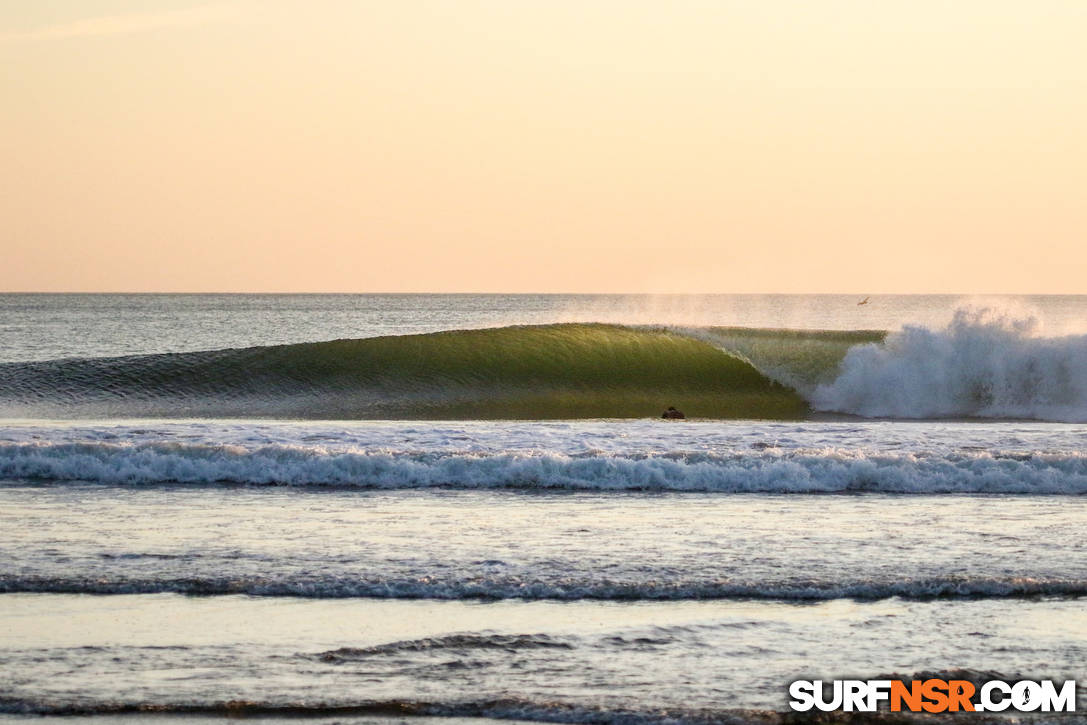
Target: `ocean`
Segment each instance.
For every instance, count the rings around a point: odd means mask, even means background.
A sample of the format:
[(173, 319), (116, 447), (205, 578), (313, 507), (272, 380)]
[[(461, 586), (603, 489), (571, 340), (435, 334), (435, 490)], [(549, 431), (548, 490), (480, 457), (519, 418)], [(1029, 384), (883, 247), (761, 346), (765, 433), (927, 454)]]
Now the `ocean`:
[[(18, 295), (0, 296), (0, 722), (218, 720), (347, 722), (750, 723), (803, 722), (789, 711), (788, 684), (799, 679), (1087, 679), (1087, 296), (874, 296), (792, 295)], [(1084, 722), (1075, 714), (996, 715), (998, 722)], [(684, 422), (660, 419), (668, 405), (684, 411)]]

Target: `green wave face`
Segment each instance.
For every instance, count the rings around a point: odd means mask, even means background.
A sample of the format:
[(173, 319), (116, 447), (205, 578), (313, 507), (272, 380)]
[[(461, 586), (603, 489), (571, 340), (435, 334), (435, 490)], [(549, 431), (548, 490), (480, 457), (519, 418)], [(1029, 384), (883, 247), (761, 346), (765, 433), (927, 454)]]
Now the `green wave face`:
[(711, 327), (687, 330), (683, 332), (751, 363), (757, 369), (772, 379), (796, 390), (806, 396), (819, 385), (831, 383), (838, 376), (840, 364), (848, 350), (855, 345), (883, 342), (887, 332), (874, 330), (802, 330), (725, 327)]
[[(547, 325), (356, 341), (379, 370), (397, 369), (396, 377), (381, 382), (395, 387), (406, 382), (413, 388), (453, 387), (470, 393), (435, 405), (434, 414), (460, 417), (565, 418), (592, 417), (641, 417), (657, 414), (671, 404), (697, 417), (794, 417), (805, 414), (808, 405), (791, 391), (771, 381), (748, 363), (723, 353), (705, 342), (664, 330), (641, 330), (609, 325)], [(470, 394), (478, 391), (486, 394), (473, 399)]]
[(74, 414), (257, 416), (320, 418), (426, 418), (533, 419), (658, 416), (666, 406), (677, 406), (691, 417), (788, 419), (806, 416), (809, 407), (799, 394), (762, 374), (751, 363), (726, 353), (706, 341), (676, 332), (597, 324), (558, 324), (437, 333), (166, 355), (0, 365), (0, 399), (40, 404), (61, 401)]

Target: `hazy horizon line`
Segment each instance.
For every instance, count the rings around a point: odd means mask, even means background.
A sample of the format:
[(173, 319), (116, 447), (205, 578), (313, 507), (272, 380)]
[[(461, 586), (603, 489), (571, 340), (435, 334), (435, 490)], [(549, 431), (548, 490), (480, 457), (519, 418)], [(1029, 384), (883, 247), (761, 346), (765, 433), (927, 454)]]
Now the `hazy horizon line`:
[(278, 291), (274, 290), (252, 291), (137, 291), (115, 290), (75, 290), (55, 291), (33, 290), (16, 290), (12, 291), (0, 291), (0, 295), (189, 295), (281, 295), (342, 296), (346, 295), (373, 296), (530, 296), (767, 296), (816, 296), (903, 297), (907, 296), (954, 297), (1029, 297), (1087, 296), (1085, 292), (870, 292), (866, 291), (816, 292), (710, 292), (706, 291), (632, 292), (588, 292), (566, 291), (507, 292), (499, 291)]

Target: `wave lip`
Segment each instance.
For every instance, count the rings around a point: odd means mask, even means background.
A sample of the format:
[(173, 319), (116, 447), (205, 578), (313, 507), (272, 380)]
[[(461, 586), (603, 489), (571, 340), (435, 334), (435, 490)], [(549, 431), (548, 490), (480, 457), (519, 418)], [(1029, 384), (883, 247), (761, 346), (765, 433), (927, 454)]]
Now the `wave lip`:
[(907, 452), (877, 452), (844, 449), (798, 450), (760, 449), (747, 452), (686, 452), (651, 454), (564, 453), (540, 451), (461, 452), (457, 451), (330, 450), (319, 447), (277, 444), (249, 448), (234, 444), (136, 443), (88, 442), (80, 443), (0, 443), (0, 479), (101, 483), (115, 485), (244, 485), (323, 486), (382, 489), (448, 488), (469, 489), (554, 489), (600, 491), (672, 491), (726, 493), (846, 493), (869, 492), (905, 494), (978, 493), (1050, 495), (1087, 495), (1087, 453), (1072, 451), (1054, 453), (962, 451), (945, 453)]

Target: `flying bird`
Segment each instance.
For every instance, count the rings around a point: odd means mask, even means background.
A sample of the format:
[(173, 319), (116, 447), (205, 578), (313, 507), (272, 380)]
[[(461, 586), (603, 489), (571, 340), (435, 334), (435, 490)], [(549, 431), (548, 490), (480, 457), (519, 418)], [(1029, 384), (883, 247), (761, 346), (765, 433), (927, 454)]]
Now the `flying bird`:
[(869, 303), (870, 296), (861, 301), (857, 303), (858, 306), (865, 305)]

